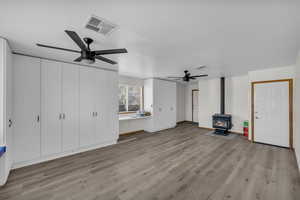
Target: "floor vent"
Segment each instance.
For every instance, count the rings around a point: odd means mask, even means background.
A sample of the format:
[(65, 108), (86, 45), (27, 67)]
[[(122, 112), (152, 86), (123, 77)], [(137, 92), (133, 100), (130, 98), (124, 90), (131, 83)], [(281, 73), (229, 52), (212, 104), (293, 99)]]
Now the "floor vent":
[(85, 26), (86, 28), (96, 32), (100, 33), (105, 36), (110, 34), (113, 30), (117, 28), (117, 25), (114, 24), (105, 19), (92, 15), (89, 19), (86, 25)]

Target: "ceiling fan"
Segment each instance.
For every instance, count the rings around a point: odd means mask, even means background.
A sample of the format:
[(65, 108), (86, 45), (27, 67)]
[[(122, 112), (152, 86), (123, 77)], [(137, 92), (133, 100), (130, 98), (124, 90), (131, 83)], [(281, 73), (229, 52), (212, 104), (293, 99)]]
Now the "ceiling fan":
[[(65, 30), (65, 31), (70, 38), (77, 44), (80, 49), (80, 50), (67, 49), (65, 48), (50, 46), (37, 43), (37, 46), (55, 49), (72, 52), (78, 53), (82, 54), (79, 57), (74, 60), (74, 62), (79, 62), (83, 61), (87, 64), (91, 64), (95, 62), (95, 58), (96, 59), (112, 64), (116, 64), (118, 63), (114, 61), (104, 57), (100, 55), (103, 55), (112, 54), (127, 53), (127, 50), (125, 48), (119, 49), (99, 50), (91, 51), (90, 46), (90, 45), (93, 41), (93, 39), (87, 37), (83, 38), (84, 42), (81, 39), (76, 32), (67, 30)], [(85, 41), (86, 45), (84, 43)]]
[(208, 76), (207, 74), (203, 74), (191, 76), (191, 74), (187, 71), (189, 70), (185, 70), (184, 73), (186, 74), (182, 77), (166, 77), (169, 78), (177, 80), (180, 80), (188, 82), (192, 79), (193, 80), (199, 77), (204, 77)]

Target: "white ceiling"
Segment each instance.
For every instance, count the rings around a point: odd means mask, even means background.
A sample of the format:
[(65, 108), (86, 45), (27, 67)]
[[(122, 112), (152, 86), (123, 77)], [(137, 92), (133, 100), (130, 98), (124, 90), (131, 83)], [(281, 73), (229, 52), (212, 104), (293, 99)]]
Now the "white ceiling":
[[(77, 49), (75, 45), (64, 32), (65, 29), (76, 31), (81, 37), (89, 36), (95, 40), (92, 49), (121, 48), (126, 47), (130, 53), (117, 56), (107, 56), (119, 62), (119, 70), (121, 74), (144, 78), (149, 77), (162, 77), (178, 75), (182, 75), (184, 69), (189, 69), (196, 73), (200, 72), (192, 69), (202, 65), (208, 66), (203, 72), (208, 72), (211, 77), (222, 75), (235, 75), (262, 68), (276, 67), (294, 64), (297, 52), (300, 48), (300, 4), (295, 0), (229, 0), (225, 1), (217, 0), (172, 0), (151, 1), (143, 0), (130, 1), (102, 0), (59, 0), (55, 1), (33, 0), (20, 1), (14, 0), (0, 0), (0, 36), (8, 39), (14, 51), (44, 57), (68, 61), (74, 60), (78, 56), (73, 53), (36, 47), (37, 42), (61, 47)], [(83, 27), (92, 13), (119, 25), (119, 29), (106, 37), (104, 37)], [(95, 65), (114, 69), (118, 67), (99, 62)]]

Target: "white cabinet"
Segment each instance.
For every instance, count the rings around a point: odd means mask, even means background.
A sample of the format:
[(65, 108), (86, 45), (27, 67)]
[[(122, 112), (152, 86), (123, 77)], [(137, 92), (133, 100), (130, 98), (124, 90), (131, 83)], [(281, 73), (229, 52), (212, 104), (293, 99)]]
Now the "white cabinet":
[(0, 145), (6, 146), (6, 151), (0, 158), (0, 185), (4, 185), (8, 177), (11, 167), (13, 159), (13, 133), (12, 110), (12, 54), (7, 41), (0, 37)]
[(40, 60), (38, 59), (22, 56), (14, 55), (13, 76), (13, 111), (14, 133), (14, 161), (19, 162), (23, 161), (30, 160), (40, 157), (40, 118)]
[(61, 96), (62, 92), (61, 91), (61, 67), (60, 63), (46, 60), (42, 60), (41, 77), (41, 113), (42, 117), (41, 132), (41, 147), (42, 155), (49, 155), (61, 152), (62, 148), (62, 139), (61, 120), (62, 116), (61, 112), (62, 108), (61, 103), (62, 103)]
[(94, 87), (96, 87), (94, 83), (94, 73), (95, 73), (93, 68), (80, 67), (80, 132), (80, 146), (82, 147), (90, 145), (94, 143), (95, 133), (95, 124), (94, 120), (95, 114), (95, 110)]
[(150, 79), (145, 82), (144, 92), (145, 96), (145, 109), (151, 111), (152, 111), (152, 118), (147, 122), (147, 126), (146, 130), (152, 132), (161, 130), (171, 128), (176, 126), (176, 82), (167, 81), (156, 79)]
[(76, 149), (79, 145), (79, 67), (76, 65), (61, 63), (52, 61), (42, 60), (42, 112), (42, 130), (41, 135), (42, 155), (49, 155), (65, 151)]
[(80, 147), (88, 146), (94, 144), (98, 144), (109, 141), (113, 139), (117, 139), (118, 131), (118, 115), (117, 111), (118, 105), (117, 96), (117, 91), (118, 79), (117, 74), (118, 73), (81, 67), (80, 72)]
[(62, 112), (63, 116), (62, 125), (62, 150), (65, 151), (74, 149), (78, 148), (79, 144), (79, 67), (76, 65), (62, 63)]
[(14, 141), (16, 145), (15, 152), (15, 167), (23, 166), (44, 160), (74, 153), (114, 143), (117, 141), (118, 133), (118, 77), (117, 72), (87, 67), (41, 59), (22, 56), (15, 56), (14, 77), (14, 100), (13, 104), (14, 112), (14, 118), (16, 125)]

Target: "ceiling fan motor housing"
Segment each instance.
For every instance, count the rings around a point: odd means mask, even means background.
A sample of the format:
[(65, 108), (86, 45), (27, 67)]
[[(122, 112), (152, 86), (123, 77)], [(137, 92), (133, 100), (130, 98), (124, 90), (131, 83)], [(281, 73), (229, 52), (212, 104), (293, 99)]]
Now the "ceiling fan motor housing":
[(81, 55), (82, 59), (90, 60), (95, 61), (95, 56), (93, 52), (89, 51), (81, 51)]

